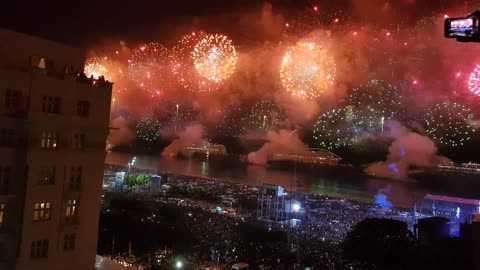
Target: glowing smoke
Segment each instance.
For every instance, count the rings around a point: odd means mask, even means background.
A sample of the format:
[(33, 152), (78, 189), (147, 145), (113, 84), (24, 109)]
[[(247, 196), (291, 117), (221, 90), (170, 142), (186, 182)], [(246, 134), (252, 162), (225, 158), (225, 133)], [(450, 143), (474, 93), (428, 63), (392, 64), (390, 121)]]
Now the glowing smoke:
[(437, 148), (434, 143), (429, 137), (413, 132), (398, 122), (389, 122), (387, 125), (391, 136), (394, 140), (390, 146), (388, 155), (386, 161), (372, 164), (366, 168), (365, 172), (372, 175), (398, 179), (406, 179), (412, 166), (419, 167), (429, 167), (437, 165), (447, 160), (446, 158), (437, 155)]
[(375, 196), (375, 204), (382, 207), (387, 208), (392, 208), (393, 206), (393, 204), (388, 200), (387, 193), (389, 193), (391, 189), (391, 185), (386, 188), (380, 189), (376, 195)]
[(183, 148), (189, 146), (193, 144), (199, 144), (204, 143), (203, 137), (205, 132), (203, 126), (199, 124), (195, 124), (187, 127), (183, 131), (179, 133), (178, 138), (172, 141), (171, 144), (166, 147), (161, 155), (168, 157), (176, 156)]
[(280, 130), (279, 132), (269, 131), (267, 134), (267, 138), (268, 142), (263, 145), (258, 151), (249, 153), (247, 159), (248, 157), (248, 162), (259, 165), (265, 165), (267, 162), (270, 155), (277, 154), (304, 154), (308, 153), (307, 146), (301, 141), (296, 133), (288, 130)]

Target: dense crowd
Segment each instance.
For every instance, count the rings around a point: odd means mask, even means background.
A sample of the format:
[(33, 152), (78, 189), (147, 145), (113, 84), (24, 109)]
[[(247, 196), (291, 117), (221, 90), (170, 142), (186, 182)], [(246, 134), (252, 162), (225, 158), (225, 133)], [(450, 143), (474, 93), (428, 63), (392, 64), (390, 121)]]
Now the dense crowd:
[[(229, 269), (234, 262), (244, 261), (256, 266), (256, 269), (292, 269), (296, 267), (332, 268), (361, 267), (343, 259), (340, 248), (340, 243), (355, 224), (368, 217), (390, 218), (403, 221), (412, 226), (412, 216), (409, 210), (382, 207), (372, 204), (362, 204), (340, 198), (328, 198), (321, 195), (297, 194), (296, 198), (302, 205), (302, 212), (295, 216), (301, 221), (292, 226), (290, 222), (281, 224), (258, 221), (255, 205), (249, 207), (241, 203), (246, 199), (255, 202), (260, 188), (212, 179), (175, 175), (167, 175), (168, 181), (162, 185), (162, 192), (155, 194), (148, 193), (148, 187), (126, 187), (121, 192), (115, 191), (112, 182), (118, 167), (108, 167), (105, 171), (106, 202), (113, 197), (120, 199), (133, 199), (141, 202), (147, 210), (127, 214), (130, 218), (135, 217), (140, 223), (151, 223), (160, 226), (166, 222), (162, 210), (173, 207), (180, 217), (176, 217), (183, 225), (174, 230), (185, 230), (191, 237), (185, 242), (187, 247), (175, 252), (181, 252), (193, 269)], [(126, 257), (141, 269), (152, 268), (149, 260), (138, 260), (139, 254), (135, 256)], [(121, 210), (104, 203), (104, 214)], [(145, 173), (162, 174), (154, 171), (141, 171)]]

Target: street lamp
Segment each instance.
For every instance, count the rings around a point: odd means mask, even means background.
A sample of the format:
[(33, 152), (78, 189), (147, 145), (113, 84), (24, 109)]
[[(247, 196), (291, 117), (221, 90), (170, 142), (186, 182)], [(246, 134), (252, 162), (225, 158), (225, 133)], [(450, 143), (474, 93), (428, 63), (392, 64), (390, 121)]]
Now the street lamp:
[(177, 269), (181, 269), (183, 267), (183, 263), (181, 261), (177, 261), (175, 265)]

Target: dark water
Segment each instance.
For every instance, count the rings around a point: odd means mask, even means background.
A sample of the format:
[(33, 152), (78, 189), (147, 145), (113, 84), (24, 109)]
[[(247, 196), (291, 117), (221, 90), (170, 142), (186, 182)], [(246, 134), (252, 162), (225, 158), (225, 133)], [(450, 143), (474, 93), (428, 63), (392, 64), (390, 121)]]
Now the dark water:
[[(480, 198), (480, 190), (476, 190), (467, 186), (461, 186), (454, 181), (437, 185), (430, 185), (426, 186), (415, 181), (402, 181), (372, 178), (364, 176), (336, 177), (324, 177), (303, 171), (283, 170), (252, 165), (244, 166), (232, 166), (212, 161), (203, 161), (195, 159), (180, 160), (176, 159), (166, 159), (159, 156), (147, 156), (137, 155), (135, 167), (142, 168), (157, 169), (161, 171), (194, 176), (218, 178), (235, 182), (249, 184), (271, 183), (281, 185), (289, 189), (296, 174), (297, 184), (297, 189), (301, 191), (335, 197), (341, 197), (363, 202), (373, 202), (376, 194), (383, 192), (396, 207), (411, 207), (413, 198), (417, 198), (420, 203), (422, 198), (428, 193), (455, 196), (461, 195), (473, 198)], [(106, 163), (126, 166), (133, 159), (134, 154), (108, 153)]]

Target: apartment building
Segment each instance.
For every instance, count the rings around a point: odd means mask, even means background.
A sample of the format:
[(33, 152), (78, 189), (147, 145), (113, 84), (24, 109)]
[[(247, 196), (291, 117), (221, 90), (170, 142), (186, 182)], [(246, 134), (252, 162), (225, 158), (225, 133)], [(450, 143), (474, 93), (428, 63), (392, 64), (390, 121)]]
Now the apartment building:
[(84, 53), (80, 50), (50, 41), (0, 28), (0, 269), (36, 270), (57, 269), (81, 270), (94, 269), (97, 242), (100, 201), (106, 138), (108, 134), (108, 129), (112, 83), (102, 80), (90, 79), (83, 75)]

